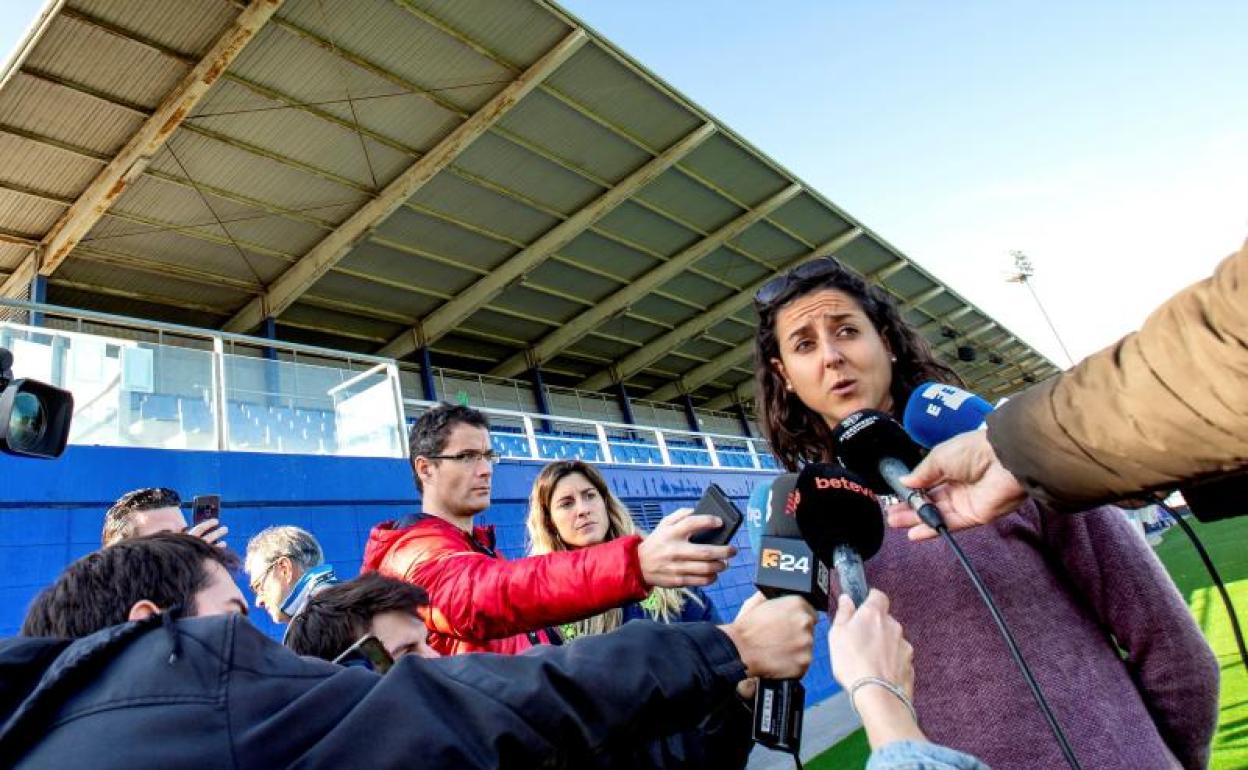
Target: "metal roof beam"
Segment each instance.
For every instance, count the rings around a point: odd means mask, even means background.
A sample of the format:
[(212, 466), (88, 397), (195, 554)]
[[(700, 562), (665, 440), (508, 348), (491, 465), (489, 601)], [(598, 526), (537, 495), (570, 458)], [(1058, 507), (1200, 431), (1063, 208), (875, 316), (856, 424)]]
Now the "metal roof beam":
[(720, 395), (703, 404), (700, 408), (712, 411), (719, 411), (725, 409), (735, 403), (747, 401), (753, 399), (754, 380), (751, 378), (744, 381), (728, 392)]
[[(448, 332), (515, 282), (523, 280), (527, 272), (542, 264), (553, 254), (669, 168), (715, 132), (713, 124), (703, 124), (656, 158), (651, 160), (589, 204), (545, 233), (533, 243), (481, 278), (451, 301), (433, 311), (421, 324), (425, 344), (435, 341)], [(414, 329), (400, 335), (384, 347), (378, 354), (399, 358), (416, 350)]]
[(656, 401), (668, 401), (677, 397), (684, 393), (692, 393), (722, 373), (734, 367), (753, 353), (755, 342), (753, 338), (749, 338), (735, 347), (719, 355), (715, 358), (683, 375), (676, 381), (668, 384), (646, 395), (646, 399)]
[(647, 273), (542, 339), (530, 351), (512, 356), (489, 373), (495, 376), (514, 376), (528, 367), (530, 359), (537, 363), (547, 361), (565, 348), (583, 337), (604, 321), (625, 311), (634, 302), (676, 277), (691, 265), (728, 241), (734, 238), (796, 196), (802, 189), (800, 185), (792, 184), (768, 199), (754, 209), (747, 211), (708, 236)]
[(225, 330), (247, 330), (255, 327), (266, 317), (275, 317), (291, 305), (294, 301), (419, 189), (456, 159), (474, 140), (487, 131), (542, 80), (552, 73), (583, 45), (589, 37), (577, 28), (527, 70), (406, 170), (375, 197), (359, 209), (274, 282), (264, 296), (250, 302), (224, 326)]
[[(714, 326), (750, 304), (755, 293), (767, 282), (774, 278), (774, 274), (769, 274), (742, 289), (739, 293), (725, 299), (670, 331), (663, 334), (623, 358), (614, 368), (613, 372), (601, 372), (579, 383), (576, 387), (583, 390), (599, 390), (611, 384), (614, 377), (622, 382), (686, 342), (704, 333)], [(832, 255), (861, 235), (862, 231), (855, 227), (811, 251), (776, 269), (776, 273), (789, 269), (813, 257)]]
[(107, 166), (88, 186), (81, 196), (41, 240), (39, 272), (50, 276), (64, 261), (77, 244), (121, 195), (130, 183), (140, 175), (167, 140), (262, 27), (282, 5), (282, 0), (253, 0), (217, 40), (202, 59), (183, 77)]

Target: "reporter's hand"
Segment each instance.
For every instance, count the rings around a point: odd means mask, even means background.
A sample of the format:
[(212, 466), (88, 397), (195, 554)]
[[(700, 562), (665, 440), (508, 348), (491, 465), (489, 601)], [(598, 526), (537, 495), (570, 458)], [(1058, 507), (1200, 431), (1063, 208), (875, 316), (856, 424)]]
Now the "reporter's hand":
[(829, 647), (834, 677), (847, 690), (862, 677), (878, 677), (898, 686), (910, 697), (913, 689), (913, 649), (905, 638), (900, 623), (889, 614), (889, 601), (887, 594), (872, 588), (862, 605), (855, 608), (851, 599), (843, 593), (838, 599), (837, 609), (829, 633)]
[[(900, 623), (888, 613), (889, 597), (873, 588), (862, 605), (856, 609), (847, 594), (840, 596), (829, 634), (829, 646), (834, 676), (848, 692), (862, 677), (876, 677), (899, 687), (910, 700), (913, 696), (913, 649), (904, 637)], [(869, 743), (873, 750), (892, 742), (901, 740), (922, 741), (927, 740), (907, 706), (894, 693), (876, 684), (864, 684), (852, 697), (852, 703), (862, 719)]]
[(720, 546), (688, 543), (688, 538), (697, 531), (722, 526), (721, 519), (712, 515), (692, 515), (692, 509), (680, 509), (665, 517), (650, 535), (645, 538), (638, 549), (638, 557), (643, 578), (648, 586), (669, 587), (707, 586), (714, 582), (718, 574), (728, 568), (728, 561), (736, 552), (736, 548), (730, 545)]
[(759, 677), (771, 679), (794, 679), (803, 676), (812, 661), (816, 612), (808, 602), (799, 596), (787, 596), (767, 601), (757, 594), (747, 602), (732, 623), (720, 627), (733, 642), (746, 668), (747, 677)]
[(211, 518), (197, 524), (186, 530), (187, 534), (193, 535), (202, 539), (206, 542), (221, 548), (225, 548), (227, 544), (223, 539), (225, 535), (229, 532), (228, 526), (219, 526), (219, 520), (215, 518)]
[[(929, 497), (941, 511), (950, 530), (963, 529), (991, 522), (1017, 509), (1026, 499), (1025, 491), (1019, 482), (1000, 462), (987, 438), (986, 430), (962, 434), (937, 445), (909, 475), (902, 478), (900, 482), (913, 489), (927, 489)], [(890, 527), (909, 528), (908, 538), (915, 541), (936, 537), (936, 531), (921, 522), (915, 511), (903, 502), (888, 507), (887, 518)]]

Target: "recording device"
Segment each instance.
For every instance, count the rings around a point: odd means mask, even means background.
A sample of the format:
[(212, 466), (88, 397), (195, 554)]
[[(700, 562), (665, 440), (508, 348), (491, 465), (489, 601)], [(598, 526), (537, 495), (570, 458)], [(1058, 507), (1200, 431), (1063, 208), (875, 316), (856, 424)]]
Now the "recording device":
[(198, 495), (193, 499), (192, 508), (193, 512), (192, 517), (192, 526), (198, 525), (206, 521), (213, 519), (220, 520), (220, 496), (215, 494)]
[(801, 535), (819, 561), (834, 565), (842, 591), (858, 606), (866, 599), (868, 591), (863, 562), (876, 554), (883, 543), (885, 527), (878, 498), (863, 479), (839, 466), (828, 464), (813, 464), (805, 467), (798, 478), (795, 517)]
[(984, 426), (987, 416), (994, 408), (988, 401), (973, 393), (953, 385), (934, 382), (920, 384), (913, 392), (907, 403), (903, 418), (904, 430), (920, 445), (929, 449), (942, 442), (959, 434), (979, 429)]
[(381, 642), (373, 634), (368, 634), (355, 642), (331, 662), (346, 667), (362, 667), (380, 674), (385, 674), (394, 665), (394, 660)]
[(694, 515), (712, 514), (721, 520), (720, 528), (700, 530), (689, 537), (689, 542), (693, 543), (713, 545), (727, 545), (735, 535), (743, 520), (742, 514), (718, 485), (710, 483), (694, 510)]
[(12, 372), (13, 354), (6, 349), (0, 347), (0, 453), (53, 460), (64, 452), (68, 440), (73, 410), (73, 395), (69, 392), (32, 379), (15, 379)]
[[(772, 483), (769, 496), (769, 509), (759, 538), (756, 586), (768, 599), (790, 594), (803, 595), (816, 609), (825, 610), (828, 604), (829, 571), (825, 563), (819, 560), (801, 536), (796, 517), (798, 498), (796, 474), (783, 474)], [(753, 739), (762, 745), (798, 756), (800, 747), (805, 691), (800, 680), (763, 680), (758, 683), (754, 706)]]
[(848, 469), (861, 476), (874, 491), (883, 494), (895, 494), (914, 509), (922, 521), (938, 531), (945, 530), (943, 517), (922, 491), (910, 489), (899, 482), (921, 459), (921, 449), (892, 417), (884, 412), (863, 409), (856, 412), (843, 419), (832, 433), (839, 461)]
[(1226, 475), (1189, 483), (1179, 489), (1189, 509), (1197, 520), (1205, 523), (1248, 514), (1248, 466)]

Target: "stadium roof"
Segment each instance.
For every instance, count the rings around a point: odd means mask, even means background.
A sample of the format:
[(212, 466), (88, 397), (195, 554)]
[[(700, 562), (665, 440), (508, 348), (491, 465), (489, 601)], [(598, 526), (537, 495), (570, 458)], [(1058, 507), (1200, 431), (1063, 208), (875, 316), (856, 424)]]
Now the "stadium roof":
[[(251, 331), (273, 316), (280, 339), (403, 357), (428, 344), (435, 364), (509, 377), (539, 363), (549, 382), (598, 390), (621, 378), (634, 395), (667, 401), (687, 392), (700, 404), (715, 409), (751, 396), (752, 293), (769, 276), (814, 255), (832, 254), (898, 298), (939, 352), (978, 391), (1000, 395), (1057, 370), (1049, 361), (685, 97), (554, 4), (529, 0), (179, 0), (53, 0), (0, 78), (0, 297), (22, 294), (36, 270), (47, 278), (47, 302), (234, 331)], [(972, 364), (956, 360), (956, 347), (969, 344), (979, 352)]]

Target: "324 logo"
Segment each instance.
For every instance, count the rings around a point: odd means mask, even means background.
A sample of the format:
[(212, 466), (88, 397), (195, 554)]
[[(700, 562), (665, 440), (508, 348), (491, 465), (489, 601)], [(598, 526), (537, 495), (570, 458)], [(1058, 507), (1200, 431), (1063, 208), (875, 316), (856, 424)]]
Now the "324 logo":
[(806, 574), (810, 572), (809, 556), (798, 557), (780, 550), (771, 548), (764, 548), (761, 552), (760, 564), (764, 567), (789, 572), (800, 572)]

